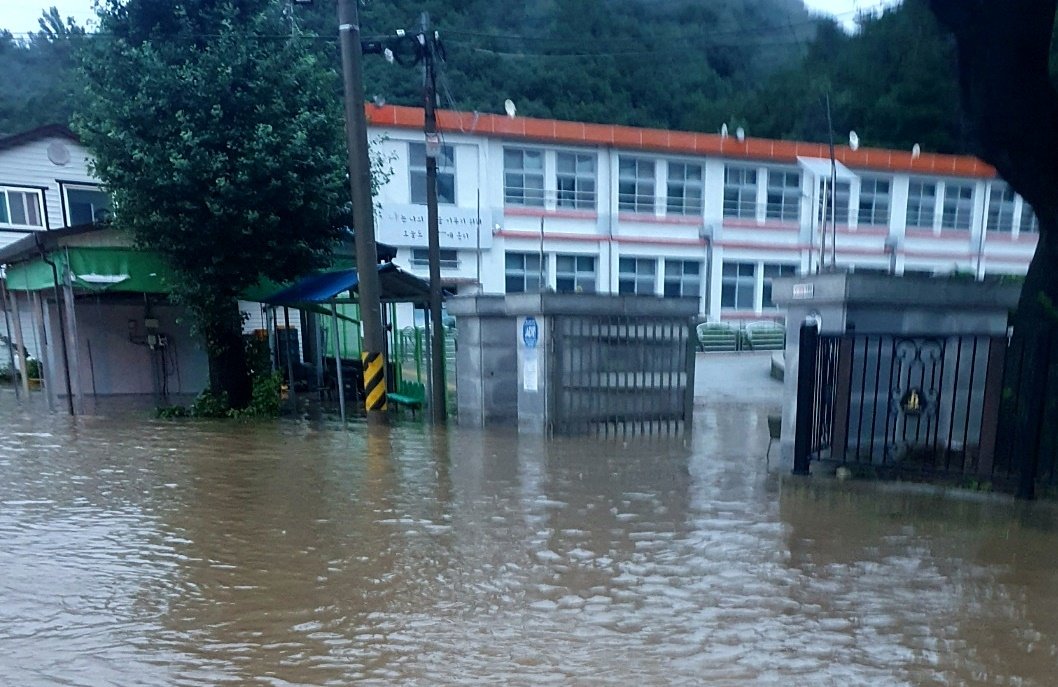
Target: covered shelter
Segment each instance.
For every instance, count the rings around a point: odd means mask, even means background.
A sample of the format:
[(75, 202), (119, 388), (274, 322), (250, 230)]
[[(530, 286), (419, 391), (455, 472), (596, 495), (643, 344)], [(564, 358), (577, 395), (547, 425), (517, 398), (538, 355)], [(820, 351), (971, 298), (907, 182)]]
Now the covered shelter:
[[(337, 391), (341, 415), (345, 418), (347, 395), (359, 395), (363, 387), (363, 368), (359, 356), (361, 345), (359, 322), (359, 272), (354, 268), (328, 270), (308, 275), (275, 291), (253, 298), (274, 308), (284, 308), (284, 317), (289, 323), (288, 309), (293, 308), (309, 314), (310, 329), (315, 338), (315, 370), (318, 389)], [(429, 283), (391, 262), (381, 262), (378, 267), (383, 324), (389, 335), (386, 341), (386, 359), (390, 361), (387, 377), (390, 393), (411, 390), (412, 394), (424, 394), (422, 356), (428, 347), (422, 346), (422, 338), (417, 331), (410, 342), (406, 340), (396, 323), (396, 305), (403, 303), (424, 309), (429, 307)], [(297, 368), (310, 361), (295, 360), (291, 345), (275, 347), (282, 353), (279, 363), (286, 366), (289, 380), (298, 378)], [(409, 344), (413, 347), (411, 358), (414, 363), (414, 382), (405, 372), (403, 366)], [(343, 321), (356, 323), (351, 332), (345, 329), (343, 342)], [(325, 312), (329, 316), (330, 326), (322, 324)], [(270, 319), (274, 324), (277, 320), (274, 314)]]

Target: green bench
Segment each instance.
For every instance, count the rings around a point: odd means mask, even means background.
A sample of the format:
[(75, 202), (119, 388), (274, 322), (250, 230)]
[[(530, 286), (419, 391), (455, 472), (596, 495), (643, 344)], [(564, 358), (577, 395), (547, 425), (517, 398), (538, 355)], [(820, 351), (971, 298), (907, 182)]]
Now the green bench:
[(739, 332), (729, 324), (723, 323), (702, 323), (697, 326), (696, 331), (698, 342), (699, 350), (708, 352), (727, 351), (735, 351), (739, 349)]
[(409, 408), (413, 413), (423, 407), (425, 400), (425, 388), (422, 383), (403, 380), (399, 383), (397, 393), (387, 393), (387, 403), (391, 404), (394, 408)]
[(785, 327), (775, 322), (767, 321), (748, 323), (745, 327), (745, 349), (758, 351), (769, 350), (781, 350), (785, 348)]

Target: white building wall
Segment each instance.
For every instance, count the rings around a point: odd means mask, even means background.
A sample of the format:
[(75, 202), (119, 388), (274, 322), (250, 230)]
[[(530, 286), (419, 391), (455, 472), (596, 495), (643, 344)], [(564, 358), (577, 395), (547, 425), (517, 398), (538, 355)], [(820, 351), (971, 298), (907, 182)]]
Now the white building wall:
[[(44, 229), (57, 229), (68, 225), (64, 204), (62, 186), (67, 184), (98, 185), (98, 181), (88, 171), (88, 153), (81, 145), (70, 139), (62, 136), (49, 136), (0, 151), (0, 186), (34, 189), (40, 191), (43, 197), (42, 207), (44, 227), (37, 229), (31, 227), (0, 223), (0, 249), (30, 233)], [(54, 154), (49, 158), (49, 146)]]

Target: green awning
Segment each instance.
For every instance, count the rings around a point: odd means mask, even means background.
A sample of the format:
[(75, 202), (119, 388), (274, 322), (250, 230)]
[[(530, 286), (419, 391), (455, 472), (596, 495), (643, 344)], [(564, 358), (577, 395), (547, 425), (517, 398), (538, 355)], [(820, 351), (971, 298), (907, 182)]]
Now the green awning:
[[(56, 263), (60, 279), (68, 264), (74, 287), (80, 290), (95, 292), (170, 293), (169, 284), (174, 283), (176, 277), (157, 253), (133, 248), (109, 247), (69, 247), (50, 253), (49, 258)], [(54, 288), (53, 268), (41, 258), (8, 266), (6, 271), (8, 288), (18, 291), (35, 291)]]

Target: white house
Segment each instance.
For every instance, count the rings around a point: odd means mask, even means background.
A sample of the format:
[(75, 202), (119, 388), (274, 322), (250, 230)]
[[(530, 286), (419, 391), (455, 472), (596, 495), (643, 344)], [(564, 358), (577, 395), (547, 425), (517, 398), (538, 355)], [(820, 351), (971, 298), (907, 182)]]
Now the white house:
[[(698, 296), (701, 313), (712, 319), (764, 318), (772, 311), (771, 278), (785, 274), (814, 271), (820, 263), (858, 270), (910, 272), (1024, 273), (1035, 249), (1038, 229), (1033, 211), (987, 165), (972, 157), (838, 146), (835, 157), (834, 221), (822, 222), (822, 202), (832, 174), (829, 150), (824, 145), (471, 113), (440, 111), (438, 186), (442, 277), (454, 287), (479, 283), (486, 293), (546, 290)], [(427, 262), (423, 112), (416, 108), (368, 105), (369, 136), (393, 172), (376, 200), (377, 239), (398, 247), (397, 261), (426, 276)], [(824, 230), (827, 250), (820, 257)]]

